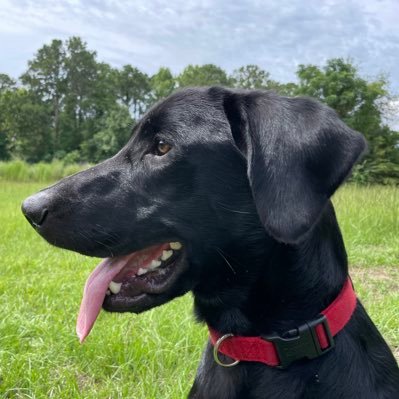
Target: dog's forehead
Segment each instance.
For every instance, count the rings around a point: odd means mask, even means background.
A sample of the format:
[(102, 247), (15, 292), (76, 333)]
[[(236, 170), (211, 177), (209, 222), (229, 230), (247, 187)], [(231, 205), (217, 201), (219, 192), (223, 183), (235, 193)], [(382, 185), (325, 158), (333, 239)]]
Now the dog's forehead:
[(141, 129), (146, 137), (156, 134), (163, 133), (178, 138), (186, 139), (217, 135), (226, 130), (228, 123), (223, 112), (218, 104), (209, 97), (206, 92), (190, 90), (188, 91), (179, 92), (163, 101), (150, 110), (143, 120)]

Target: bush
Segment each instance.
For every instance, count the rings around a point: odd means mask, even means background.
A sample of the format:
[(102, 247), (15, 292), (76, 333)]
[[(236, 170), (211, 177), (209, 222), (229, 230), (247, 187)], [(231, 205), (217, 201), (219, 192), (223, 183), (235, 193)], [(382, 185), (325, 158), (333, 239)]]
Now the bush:
[(78, 164), (82, 163), (82, 157), (81, 153), (77, 150), (74, 150), (65, 155), (62, 159), (62, 160), (65, 165), (69, 165)]

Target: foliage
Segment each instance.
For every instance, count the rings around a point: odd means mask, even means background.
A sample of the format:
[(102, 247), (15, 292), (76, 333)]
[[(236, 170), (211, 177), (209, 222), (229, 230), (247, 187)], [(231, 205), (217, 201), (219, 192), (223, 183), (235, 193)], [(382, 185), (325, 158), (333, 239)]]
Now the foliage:
[(53, 151), (59, 150), (60, 132), (60, 116), (61, 108), (65, 100), (66, 84), (67, 86), (65, 67), (65, 49), (61, 40), (53, 40), (50, 45), (44, 45), (37, 53), (35, 59), (28, 62), (28, 69), (21, 77), (22, 83), (38, 98), (40, 98), (42, 103), (47, 105), (50, 109), (52, 132), (52, 137)]
[(129, 109), (131, 109), (132, 115), (137, 118), (145, 111), (148, 97), (150, 92), (150, 84), (149, 77), (144, 73), (135, 68), (130, 65), (125, 65), (122, 70), (116, 72), (116, 78), (117, 98)]
[(246, 89), (275, 89), (278, 87), (278, 83), (270, 79), (270, 73), (263, 70), (257, 65), (248, 65), (240, 67), (233, 72), (232, 79), (234, 87)]
[(16, 82), (16, 81), (12, 79), (12, 78), (5, 74), (0, 73), (0, 94), (4, 92), (12, 89), (15, 88)]
[(133, 122), (138, 120), (154, 103), (169, 95), (176, 89), (188, 86), (208, 86), (215, 85), (247, 89), (273, 90), (288, 96), (305, 95), (314, 97), (331, 106), (348, 125), (364, 134), (369, 144), (369, 149), (361, 164), (355, 168), (352, 180), (361, 183), (369, 182), (387, 184), (399, 184), (399, 132), (391, 130), (384, 122), (384, 117), (393, 99), (387, 88), (387, 80), (382, 76), (372, 80), (367, 80), (360, 76), (356, 67), (352, 62), (339, 58), (328, 60), (324, 66), (308, 65), (299, 65), (297, 72), (298, 82), (281, 83), (273, 80), (268, 72), (255, 65), (246, 65), (238, 68), (230, 75), (214, 64), (189, 65), (175, 77), (169, 69), (162, 67), (154, 75), (150, 76), (131, 65), (115, 68), (98, 61), (96, 52), (88, 49), (87, 44), (78, 37), (72, 37), (65, 41), (55, 39), (39, 49), (18, 81), (5, 74), (0, 74), (0, 161), (18, 157), (29, 162), (48, 161), (60, 159), (67, 163), (87, 161), (98, 162), (114, 154), (127, 142)]
[(9, 153), (18, 157), (22, 157), (30, 162), (36, 162), (40, 160), (46, 159), (46, 155), (51, 151), (52, 143), (50, 135), (50, 119), (48, 109), (46, 104), (41, 102), (30, 92), (22, 88), (11, 91), (6, 91), (0, 98), (1, 129), (4, 139), (4, 145)]
[(179, 87), (196, 86), (209, 86), (214, 85), (227, 86), (231, 85), (232, 81), (227, 75), (226, 72), (219, 67), (215, 65), (211, 64), (200, 65), (189, 65), (185, 68), (181, 74), (177, 76), (176, 80)]
[(157, 73), (152, 76), (150, 83), (152, 91), (152, 97), (155, 102), (170, 95), (176, 87), (176, 81), (171, 72), (169, 68), (160, 68)]
[(98, 162), (115, 154), (128, 140), (130, 135), (129, 126), (132, 126), (133, 120), (131, 117), (127, 108), (123, 106), (119, 106), (109, 112), (105, 117), (99, 132), (95, 133), (93, 137), (82, 143), (81, 148), (81, 152), (83, 159)]
[(10, 159), (9, 147), (8, 138), (5, 132), (0, 130), (0, 160), (6, 160)]

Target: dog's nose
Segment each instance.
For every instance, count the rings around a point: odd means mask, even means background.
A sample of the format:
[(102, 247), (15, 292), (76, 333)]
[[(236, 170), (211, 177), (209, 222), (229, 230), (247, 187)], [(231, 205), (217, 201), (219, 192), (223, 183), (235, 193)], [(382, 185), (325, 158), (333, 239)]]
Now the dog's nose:
[(31, 196), (24, 200), (22, 204), (22, 211), (25, 216), (32, 226), (36, 227), (40, 227), (44, 223), (46, 218), (48, 214), (48, 210), (46, 206), (46, 198), (47, 196), (43, 193), (38, 193)]

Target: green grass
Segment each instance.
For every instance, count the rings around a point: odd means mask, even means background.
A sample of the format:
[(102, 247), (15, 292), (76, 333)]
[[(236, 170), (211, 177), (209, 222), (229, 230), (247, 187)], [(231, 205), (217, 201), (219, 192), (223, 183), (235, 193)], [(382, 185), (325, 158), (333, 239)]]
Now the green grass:
[(333, 200), (336, 210), (339, 223), (343, 233), (348, 252), (349, 263), (361, 266), (390, 265), (399, 265), (399, 187), (391, 186), (362, 186), (346, 185), (339, 190)]
[(0, 183), (8, 181), (15, 182), (51, 182), (62, 178), (63, 177), (76, 173), (90, 166), (89, 164), (66, 164), (61, 161), (53, 161), (50, 163), (41, 162), (33, 164), (29, 164), (20, 160), (14, 160), (16, 161), (4, 162), (0, 162)]
[[(43, 184), (0, 182), (0, 251), (1, 255), (0, 286), (0, 398), (95, 398), (180, 399), (186, 396), (193, 380), (207, 334), (205, 328), (195, 323), (192, 316), (192, 300), (190, 295), (138, 316), (127, 314), (117, 315), (102, 313), (84, 346), (79, 344), (75, 334), (75, 322), (85, 279), (98, 261), (51, 247), (35, 233), (21, 215), (19, 208), (22, 199), (41, 188)], [(352, 272), (359, 295), (383, 334), (394, 349), (399, 347), (399, 235), (398, 216), (399, 202), (398, 189), (387, 187), (360, 188), (346, 185), (334, 198), (352, 266)]]

